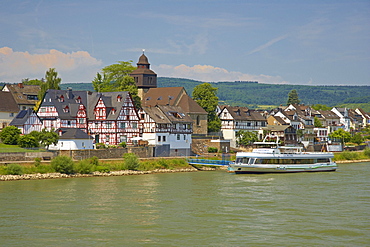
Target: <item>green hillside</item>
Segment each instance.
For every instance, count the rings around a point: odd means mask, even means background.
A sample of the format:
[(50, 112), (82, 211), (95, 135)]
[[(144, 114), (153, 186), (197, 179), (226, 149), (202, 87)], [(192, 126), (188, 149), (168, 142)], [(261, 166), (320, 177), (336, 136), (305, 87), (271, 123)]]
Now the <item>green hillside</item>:
[[(265, 84), (253, 82), (247, 82), (239, 81), (237, 82), (224, 82), (212, 83), (213, 86), (218, 88), (218, 96), (221, 104), (225, 104), (243, 106), (248, 106), (254, 108), (261, 106), (271, 106), (285, 105), (287, 100), (288, 93), (293, 89), (297, 90), (301, 102), (307, 105), (318, 104), (323, 104), (329, 106), (345, 106), (353, 108), (357, 106), (362, 108), (366, 111), (370, 112), (370, 86), (317, 86), (295, 85)], [(158, 87), (174, 87), (183, 86), (190, 95), (196, 85), (204, 83), (203, 82), (189, 79), (176, 78), (158, 77)], [(61, 84), (62, 90), (70, 86), (74, 90), (88, 90), (93, 91), (92, 83), (67, 83)]]

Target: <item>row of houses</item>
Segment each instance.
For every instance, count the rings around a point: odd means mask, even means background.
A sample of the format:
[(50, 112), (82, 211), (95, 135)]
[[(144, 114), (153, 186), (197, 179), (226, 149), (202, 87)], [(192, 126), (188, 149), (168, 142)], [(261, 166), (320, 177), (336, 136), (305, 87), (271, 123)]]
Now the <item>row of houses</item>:
[[(331, 110), (315, 110), (309, 106), (303, 105), (294, 104), (287, 106), (281, 106), (270, 111), (258, 111), (250, 109), (246, 107), (222, 106), (218, 108), (218, 115), (221, 120), (221, 130), (224, 138), (230, 140), (231, 147), (237, 147), (236, 132), (241, 130), (250, 131), (254, 131), (258, 133), (260, 140), (268, 133), (279, 136), (284, 143), (294, 145), (302, 143), (306, 146), (311, 146), (316, 143), (327, 143), (329, 134), (341, 128), (346, 131), (357, 131), (369, 125), (370, 125), (370, 114), (359, 108), (355, 109), (333, 107)], [(319, 127), (315, 127), (315, 117), (321, 123)]]
[[(183, 87), (171, 87), (157, 88), (157, 75), (150, 69), (150, 65), (146, 56), (142, 53), (137, 64), (137, 69), (131, 75), (134, 79), (139, 90), (142, 105), (141, 109), (136, 109), (129, 92), (102, 92), (74, 91), (70, 88), (66, 90), (47, 90), (36, 113), (32, 110), (38, 99), (39, 86), (19, 84), (6, 84), (0, 93), (0, 129), (12, 124), (21, 129), (22, 134), (27, 134), (34, 130), (39, 131), (43, 129), (56, 130), (60, 136), (59, 144), (49, 148), (54, 149), (91, 149), (94, 144), (117, 145), (124, 143), (131, 145), (145, 143), (156, 147), (155, 156), (186, 155), (191, 154), (192, 135), (207, 136), (207, 112), (196, 103), (187, 93)], [(246, 107), (226, 106), (220, 106), (216, 109), (221, 122), (220, 139), (227, 140), (232, 148), (238, 148), (236, 134), (240, 130), (257, 132), (261, 140), (268, 133), (277, 135), (287, 144), (303, 143), (308, 146), (318, 142), (327, 142), (329, 133), (341, 128), (346, 131), (359, 129), (370, 124), (370, 116), (361, 109), (334, 108), (329, 111), (318, 111), (304, 105), (290, 105), (285, 107), (281, 106), (270, 111), (257, 111)], [(322, 127), (314, 127), (315, 116), (321, 122)]]

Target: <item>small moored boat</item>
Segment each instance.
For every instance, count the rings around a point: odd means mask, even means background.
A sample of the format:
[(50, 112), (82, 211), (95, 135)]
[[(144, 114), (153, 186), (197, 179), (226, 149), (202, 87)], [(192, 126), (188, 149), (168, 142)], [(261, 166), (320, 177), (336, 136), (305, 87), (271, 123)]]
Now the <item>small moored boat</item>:
[(337, 164), (331, 159), (335, 156), (329, 152), (304, 152), (302, 147), (279, 146), (279, 141), (277, 138), (276, 142), (268, 142), (265, 140), (261, 142), (257, 142), (253, 143), (259, 148), (254, 148), (252, 152), (237, 152), (235, 162), (230, 163), (229, 171), (237, 174), (244, 173), (278, 173), (301, 172), (335, 171), (337, 168)]

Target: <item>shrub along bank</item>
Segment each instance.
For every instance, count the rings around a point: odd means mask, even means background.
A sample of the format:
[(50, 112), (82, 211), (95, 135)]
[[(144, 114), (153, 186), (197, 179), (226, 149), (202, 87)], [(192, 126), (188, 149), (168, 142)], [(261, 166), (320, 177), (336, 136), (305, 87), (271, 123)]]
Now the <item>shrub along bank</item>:
[(334, 153), (334, 161), (351, 161), (362, 160), (366, 160), (370, 159), (370, 148), (365, 148), (364, 150), (359, 152), (357, 151), (347, 151), (336, 153)]
[(78, 161), (73, 161), (69, 156), (58, 156), (52, 159), (50, 163), (41, 163), (41, 158), (36, 158), (33, 163), (24, 165), (16, 164), (16, 163), (0, 166), (0, 175), (12, 175), (35, 174), (57, 173), (66, 174), (93, 174), (94, 172), (107, 173), (114, 171), (130, 170), (133, 171), (151, 171), (160, 169), (175, 170), (193, 168), (187, 164), (186, 158), (162, 159), (144, 160), (140, 161), (136, 155), (132, 153), (125, 153), (122, 160), (106, 161), (102, 161), (95, 157)]

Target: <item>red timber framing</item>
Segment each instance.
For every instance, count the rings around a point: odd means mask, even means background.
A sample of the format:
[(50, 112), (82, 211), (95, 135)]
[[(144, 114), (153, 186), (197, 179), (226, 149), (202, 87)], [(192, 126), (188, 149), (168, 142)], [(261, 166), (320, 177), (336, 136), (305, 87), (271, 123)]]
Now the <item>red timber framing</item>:
[(43, 127), (49, 130), (60, 128), (77, 128), (86, 132), (95, 139), (95, 143), (102, 143), (110, 145), (117, 145), (122, 142), (132, 143), (132, 138), (140, 136), (139, 118), (132, 99), (128, 92), (103, 92), (103, 93), (66, 90), (48, 90), (45, 95), (43, 101), (37, 114), (43, 122)]
[[(76, 127), (80, 129), (84, 129), (87, 130), (87, 115), (85, 106), (82, 104), (80, 104), (79, 107), (77, 114), (76, 121)], [(80, 102), (80, 99), (79, 100)]]
[[(128, 93), (126, 97), (122, 103), (122, 96), (120, 95), (116, 98), (111, 100), (117, 100), (117, 102), (121, 102), (119, 109), (114, 108), (110, 108), (105, 105), (102, 98), (99, 99), (94, 111), (95, 116), (95, 120), (89, 120), (88, 124), (89, 126), (89, 134), (95, 137), (95, 143), (103, 143), (109, 145), (117, 145), (122, 142), (126, 142), (128, 144), (132, 144), (132, 138), (139, 136), (139, 127), (138, 123), (139, 119), (131, 97)], [(107, 115), (108, 111), (109, 113), (108, 117)]]

